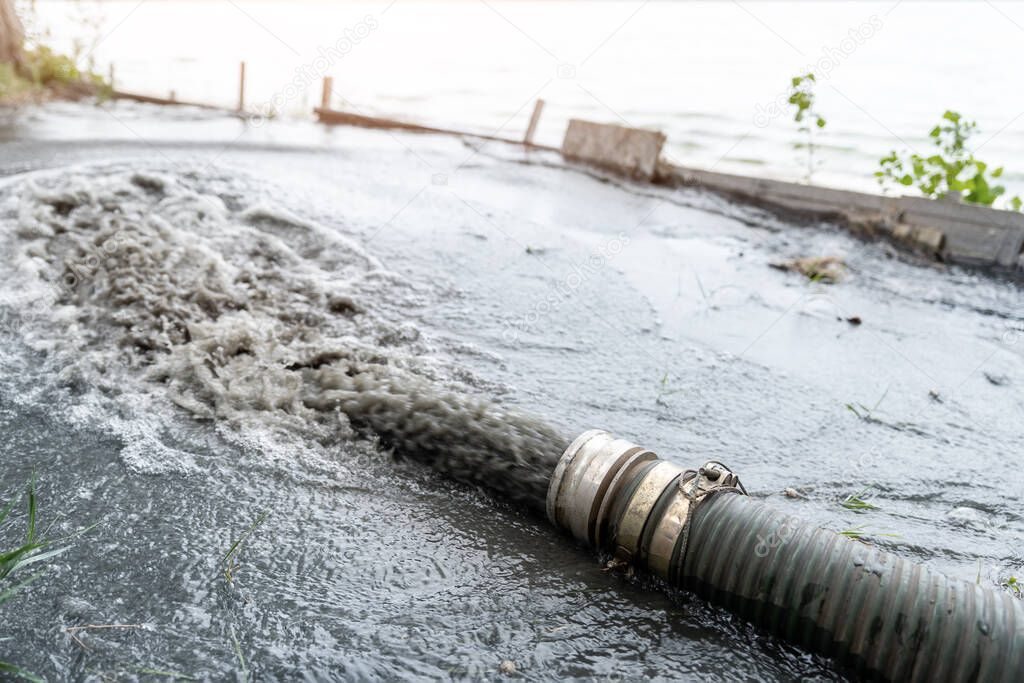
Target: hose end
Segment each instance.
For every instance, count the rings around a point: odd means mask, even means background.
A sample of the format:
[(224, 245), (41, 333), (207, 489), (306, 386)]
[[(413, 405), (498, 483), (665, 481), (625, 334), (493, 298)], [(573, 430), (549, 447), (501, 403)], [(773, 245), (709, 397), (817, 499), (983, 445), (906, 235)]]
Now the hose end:
[(727, 488), (740, 490), (738, 478), (721, 463), (709, 462), (698, 470), (686, 470), (629, 441), (616, 438), (606, 431), (594, 429), (583, 433), (572, 442), (561, 457), (550, 482), (547, 498), (547, 514), (552, 523), (571, 532), (576, 539), (592, 547), (611, 552), (620, 560), (647, 567), (667, 579), (672, 565), (676, 567), (685, 547), (688, 526), (693, 510), (710, 492)]

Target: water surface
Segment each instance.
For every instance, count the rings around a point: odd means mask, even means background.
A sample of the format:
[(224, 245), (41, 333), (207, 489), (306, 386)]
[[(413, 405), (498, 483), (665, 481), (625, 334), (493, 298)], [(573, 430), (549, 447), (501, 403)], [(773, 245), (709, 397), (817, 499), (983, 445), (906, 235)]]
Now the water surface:
[[(833, 669), (698, 601), (601, 572), (594, 557), (523, 509), (447, 479), (345, 429), (345, 422), (261, 402), (284, 388), (261, 385), (303, 345), (274, 337), (289, 326), (263, 328), (344, 291), (372, 317), (351, 316), (336, 304), (331, 337), (452, 392), (529, 413), (570, 430), (604, 426), (688, 467), (715, 458), (738, 470), (751, 494), (834, 530), (861, 527), (872, 541), (957, 577), (993, 584), (1020, 571), (1020, 418), (1024, 412), (1021, 297), (1016, 286), (976, 273), (915, 262), (881, 245), (862, 244), (829, 224), (800, 225), (690, 189), (670, 190), (622, 183), (497, 144), (476, 150), (456, 140), (276, 123), (253, 131), (230, 119), (122, 105), (107, 111), (61, 105), (6, 124), (1, 208), (6, 282), (32, 283), (33, 240), (53, 241), (41, 226), (63, 210), (59, 192), (117, 196), (121, 210), (147, 194), (145, 178), (163, 178), (178, 190), (145, 206), (168, 225), (145, 244), (194, 250), (207, 260), (170, 258), (150, 264), (151, 281), (127, 271), (151, 302), (98, 305), (127, 294), (107, 270), (83, 273), (109, 289), (51, 307), (30, 307), (31, 286), (5, 287), (0, 480), (9, 493), (36, 472), (43, 518), (59, 534), (99, 521), (25, 594), (5, 607), (4, 656), (53, 679), (130, 678), (158, 668), (201, 678), (492, 678), (506, 659), (530, 679), (630, 679), (835, 678)], [(258, 273), (246, 310), (221, 314), (211, 335), (254, 334), (266, 344), (223, 356), (223, 367), (187, 366), (189, 343), (161, 337), (125, 315), (202, 304), (203, 277)], [(770, 265), (806, 255), (841, 255), (850, 269), (843, 282), (827, 287)], [(221, 559), (231, 543), (268, 509), (269, 514), (243, 547), (232, 585), (222, 575)], [(79, 646), (63, 628), (92, 623), (140, 624), (134, 628), (85, 633)], [(837, 502), (866, 486), (878, 509), (856, 514)], [(191, 381), (240, 383), (220, 403)]]
[(626, 1), (494, 2), (382, 0), (378, 2), (146, 0), (67, 3), (45, 0), (37, 2), (38, 24), (56, 44), (71, 49), (77, 40), (104, 74), (111, 63), (120, 88), (235, 107), (240, 59), (247, 61), (248, 103), (306, 117), (320, 101), (322, 76), (334, 77), (333, 105), (440, 125), (519, 137), (525, 131), (535, 99), (548, 102), (537, 134), (540, 141), (559, 145), (567, 122), (572, 117), (662, 129), (669, 137), (667, 152), (677, 163), (751, 175), (803, 180), (807, 155), (792, 146), (802, 141), (785, 103), (790, 77), (812, 70), (818, 74), (817, 108), (829, 123), (819, 139), (817, 183), (877, 192), (873, 174), (880, 158), (894, 149), (929, 153), (928, 133), (948, 108), (980, 123), (981, 131), (968, 145), (983, 159), (1008, 168), (1003, 180), (1012, 193), (1024, 190), (1024, 95), (1006, 79), (1019, 60), (1024, 8), (1009, 2), (666, 2)]

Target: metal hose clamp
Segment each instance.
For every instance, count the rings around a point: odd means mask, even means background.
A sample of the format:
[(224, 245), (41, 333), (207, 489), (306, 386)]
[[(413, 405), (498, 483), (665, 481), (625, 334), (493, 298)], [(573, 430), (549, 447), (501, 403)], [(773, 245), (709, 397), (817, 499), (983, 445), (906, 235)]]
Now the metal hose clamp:
[(656, 523), (646, 557), (647, 567), (662, 578), (669, 579), (672, 567), (679, 567), (686, 551), (690, 525), (696, 509), (713, 494), (726, 490), (746, 494), (738, 477), (724, 465), (716, 461), (710, 461), (698, 470), (688, 470), (681, 476), (675, 489), (669, 492), (670, 499), (666, 511)]
[(709, 495), (725, 490), (745, 493), (736, 475), (721, 463), (712, 460), (698, 470), (686, 470), (660, 458), (650, 451), (601, 430), (591, 430), (579, 436), (563, 453), (550, 483), (547, 498), (547, 514), (553, 523), (572, 532), (577, 539), (591, 546), (609, 551), (619, 560), (647, 567), (662, 578), (669, 578), (670, 568), (676, 566), (685, 552), (689, 526), (694, 511)]

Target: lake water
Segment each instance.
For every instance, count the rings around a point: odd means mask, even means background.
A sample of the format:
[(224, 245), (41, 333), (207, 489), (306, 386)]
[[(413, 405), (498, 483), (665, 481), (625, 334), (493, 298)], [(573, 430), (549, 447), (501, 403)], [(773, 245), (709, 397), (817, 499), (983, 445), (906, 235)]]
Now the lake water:
[(334, 77), (335, 107), (344, 99), (361, 112), (392, 115), (426, 123), (518, 136), (524, 132), (535, 98), (547, 101), (537, 140), (558, 145), (569, 117), (661, 128), (668, 136), (667, 155), (678, 163), (722, 171), (796, 179), (804, 177), (807, 156), (792, 146), (801, 139), (783, 103), (789, 78), (810, 68), (818, 72), (817, 107), (829, 122), (819, 138), (815, 183), (873, 191), (879, 189), (872, 176), (879, 158), (893, 149), (928, 152), (927, 133), (947, 108), (979, 121), (980, 131), (970, 144), (983, 159), (1008, 166), (1005, 183), (1011, 191), (1024, 191), (1024, 96), (1012, 77), (1024, 34), (1024, 6), (1008, 3), (886, 1), (849, 3), (771, 2), (409, 2), (211, 2), (135, 0), (93, 3), (39, 2), (37, 26), (68, 50), (77, 39), (104, 73), (112, 63), (121, 89), (233, 106), (237, 100), (238, 62), (248, 63), (248, 102), (258, 106), (273, 101), (281, 112), (308, 116), (319, 99), (322, 75)]

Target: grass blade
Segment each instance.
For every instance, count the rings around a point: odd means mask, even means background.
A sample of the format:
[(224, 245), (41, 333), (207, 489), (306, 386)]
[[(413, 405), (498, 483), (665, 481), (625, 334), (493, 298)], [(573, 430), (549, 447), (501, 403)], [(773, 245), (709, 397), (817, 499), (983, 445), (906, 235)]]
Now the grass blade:
[(26, 542), (31, 544), (35, 539), (36, 525), (37, 503), (35, 492), (35, 479), (33, 475), (28, 485), (28, 514), (27, 535)]
[(239, 642), (236, 635), (233, 624), (230, 627), (230, 635), (232, 640), (234, 652), (240, 665), (243, 680), (248, 682), (250, 680), (248, 667)]
[(136, 672), (148, 675), (160, 677), (169, 678), (176, 680), (195, 681), (199, 679), (173, 671), (145, 667), (142, 667), (135, 669)]
[(878, 507), (862, 497), (872, 488), (869, 485), (858, 492), (847, 496), (840, 504), (843, 507), (850, 510), (859, 511), (878, 509)]
[(5, 672), (15, 677), (35, 683), (45, 683), (45, 679), (35, 674), (10, 663), (0, 662), (0, 672)]
[(0, 593), (0, 605), (2, 605), (14, 595), (19, 590), (25, 587), (33, 582), (41, 576), (43, 572), (40, 572), (6, 589)]
[(232, 569), (234, 565), (234, 556), (240, 548), (242, 543), (254, 532), (257, 527), (263, 523), (269, 514), (270, 510), (268, 509), (263, 511), (253, 524), (233, 543), (221, 561), (224, 568), (224, 574), (230, 584), (233, 580), (232, 575)]
[(12, 572), (16, 567), (20, 558), (33, 552), (43, 546), (39, 544), (26, 544), (0, 555), (0, 579), (4, 578)]
[(865, 534), (865, 525), (857, 525), (847, 529), (839, 531), (840, 534), (852, 539), (859, 540)]
[(20, 500), (20, 494), (10, 500), (4, 507), (2, 511), (0, 511), (0, 523), (2, 523), (7, 517), (14, 507)]
[(15, 563), (11, 570), (12, 571), (15, 569), (41, 561), (46, 560), (61, 554), (67, 551), (70, 547), (62, 547), (42, 553), (34, 554), (24, 558)]

